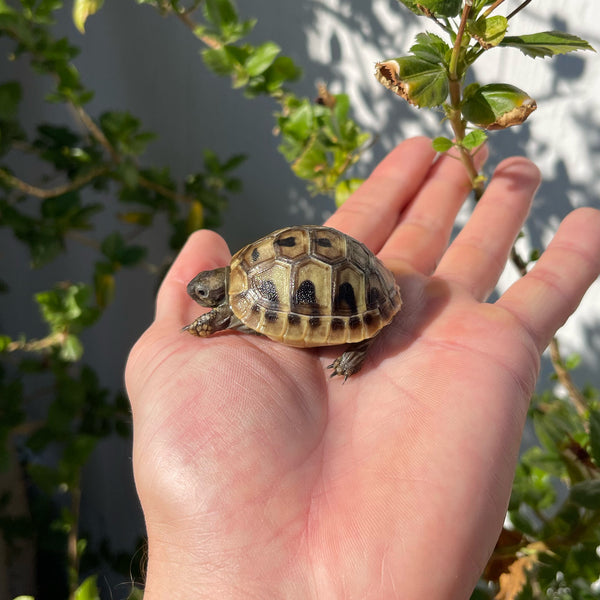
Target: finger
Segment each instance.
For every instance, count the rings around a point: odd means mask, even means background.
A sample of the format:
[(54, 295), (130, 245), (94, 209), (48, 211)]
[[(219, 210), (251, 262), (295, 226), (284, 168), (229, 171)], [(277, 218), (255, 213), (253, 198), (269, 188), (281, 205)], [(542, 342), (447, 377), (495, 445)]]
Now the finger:
[(541, 353), (558, 329), (574, 311), (587, 289), (600, 273), (600, 211), (590, 208), (582, 208), (574, 211), (565, 218), (551, 243), (531, 271), (524, 277), (511, 286), (496, 303), (515, 315), (527, 329)]
[(187, 295), (186, 287), (188, 283), (197, 273), (229, 264), (231, 256), (226, 243), (222, 237), (213, 231), (204, 229), (194, 232), (189, 238), (166, 275), (160, 287), (157, 298), (156, 320), (171, 319), (180, 322), (182, 326), (188, 322), (192, 311), (198, 312), (196, 303)]
[[(430, 171), (426, 181), (411, 204), (400, 217), (396, 228), (381, 252), (380, 257), (386, 264), (393, 264), (397, 261), (410, 265), (414, 269), (425, 274), (430, 274), (435, 268), (437, 263), (447, 246), (457, 214), (472, 188), (468, 174), (463, 164), (454, 156), (446, 154), (439, 159)], [(475, 157), (475, 166), (479, 169), (484, 163), (488, 153), (485, 146)]]
[(486, 299), (495, 286), (505, 266), (512, 246), (529, 212), (534, 195), (540, 183), (540, 172), (534, 164), (523, 158), (513, 158), (502, 162), (498, 167), (487, 189), (468, 222), (443, 256), (436, 271), (436, 275), (459, 284), (480, 301)]
[(419, 137), (407, 140), (395, 148), (375, 169), (371, 175), (365, 182), (331, 217), (326, 224), (352, 236), (368, 245), (371, 250), (378, 252), (392, 231), (402, 210), (414, 197), (427, 175), (436, 155), (428, 138)]

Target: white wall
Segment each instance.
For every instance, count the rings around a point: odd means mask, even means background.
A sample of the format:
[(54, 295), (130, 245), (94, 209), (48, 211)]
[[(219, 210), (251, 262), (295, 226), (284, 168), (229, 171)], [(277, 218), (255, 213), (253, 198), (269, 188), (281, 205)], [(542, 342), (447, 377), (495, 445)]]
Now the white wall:
[[(66, 15), (56, 30), (74, 40), (83, 50), (76, 62), (86, 84), (97, 92), (88, 110), (95, 116), (108, 109), (126, 109), (141, 118), (147, 128), (161, 135), (143, 159), (149, 164), (168, 165), (177, 177), (201, 169), (201, 149), (212, 148), (223, 158), (242, 151), (250, 157), (238, 171), (244, 182), (244, 192), (233, 197), (222, 231), (233, 249), (283, 224), (322, 221), (333, 208), (331, 200), (310, 197), (276, 150), (278, 140), (272, 135), (274, 103), (264, 97), (250, 101), (205, 69), (198, 54), (199, 44), (177, 21), (163, 19), (151, 8), (122, 0), (107, 3), (100, 13), (89, 20), (85, 37), (79, 36)], [(257, 1), (240, 3), (244, 16), (257, 16), (260, 22), (251, 38), (256, 42), (272, 38), (305, 69), (305, 78), (293, 88), (299, 94), (315, 97), (315, 81), (326, 80), (333, 91), (346, 91), (351, 95), (357, 120), (379, 140), (357, 172), (364, 174), (401, 139), (419, 133), (437, 135), (440, 116), (418, 111), (382, 88), (372, 76), (375, 61), (405, 54), (422, 22), (393, 0), (316, 0), (312, 2), (279, 2)], [(517, 50), (490, 50), (477, 72), (483, 81), (505, 81), (526, 89), (538, 102), (538, 109), (524, 126), (493, 135), (491, 166), (510, 154), (527, 154), (541, 166), (545, 178), (526, 229), (534, 246), (546, 245), (559, 220), (576, 205), (599, 205), (600, 121), (600, 58), (592, 52), (582, 52), (549, 60), (524, 58)], [(116, 546), (128, 547), (142, 526), (130, 477), (129, 449), (123, 443), (105, 443), (94, 457), (86, 478), (88, 485), (82, 526), (104, 535), (108, 530)], [(119, 274), (117, 297), (100, 324), (87, 336), (86, 358), (113, 389), (121, 386), (123, 366), (129, 347), (152, 319), (154, 281), (142, 272)], [(23, 280), (22, 271), (27, 255), (2, 232), (0, 240), (1, 275), (21, 294), (16, 307), (9, 298), (0, 298), (1, 325), (9, 334), (43, 335), (35, 310), (21, 307), (34, 292), (46, 288), (57, 279), (85, 280), (94, 256), (81, 249)], [(595, 0), (539, 0), (532, 3), (513, 23), (510, 34), (527, 33), (542, 29), (567, 29), (600, 48), (600, 4)], [(598, 361), (600, 354), (600, 284), (596, 284), (560, 335), (565, 352), (580, 351), (584, 359), (578, 378), (599, 384)], [(40, 120), (68, 120), (61, 108), (43, 104), (43, 82), (32, 76), (23, 60), (9, 67), (27, 85), (24, 113), (32, 126)], [(165, 231), (160, 229), (144, 238), (152, 246), (151, 255), (158, 260), (165, 248)], [(504, 289), (515, 276), (508, 268), (500, 284)], [(116, 209), (113, 197), (104, 196), (108, 208)], [(34, 179), (34, 166), (26, 177)], [(99, 226), (112, 226), (103, 218)]]

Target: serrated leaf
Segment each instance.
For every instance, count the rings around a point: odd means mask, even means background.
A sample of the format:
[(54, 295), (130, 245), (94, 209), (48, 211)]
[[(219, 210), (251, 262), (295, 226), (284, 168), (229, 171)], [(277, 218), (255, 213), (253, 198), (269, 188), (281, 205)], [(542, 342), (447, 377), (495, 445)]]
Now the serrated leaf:
[(527, 118), (537, 107), (536, 103), (527, 93), (512, 85), (497, 83), (479, 87), (470, 93), (467, 99), (463, 102), (462, 109), (463, 116), (470, 122), (480, 127), (490, 130), (502, 129), (523, 123)]
[(454, 146), (454, 142), (450, 139), (445, 137), (440, 137), (435, 138), (432, 142), (432, 146), (435, 151), (441, 153), (447, 152), (449, 150)]
[(446, 64), (448, 54), (451, 50), (450, 46), (440, 37), (432, 33), (426, 32), (417, 34), (416, 39), (416, 43), (409, 49), (416, 57), (433, 63)]
[(600, 509), (600, 480), (587, 480), (575, 484), (571, 487), (570, 494), (570, 499), (575, 503), (585, 508), (596, 510)]
[(85, 33), (85, 23), (88, 17), (94, 14), (102, 7), (104, 0), (74, 0), (72, 14), (73, 21), (76, 27), (82, 34)]
[(439, 106), (445, 102), (449, 91), (448, 78), (446, 70), (442, 65), (427, 61), (414, 56), (408, 56), (377, 63), (375, 76), (382, 85), (404, 98), (410, 103), (420, 107), (432, 107)]
[(476, 39), (482, 47), (487, 49), (498, 45), (505, 36), (508, 26), (508, 22), (505, 16), (496, 15), (488, 18), (482, 18), (478, 19), (474, 22), (470, 23), (469, 28), (469, 33)]
[(526, 55), (535, 58), (552, 56), (580, 50), (590, 50), (595, 51), (593, 47), (586, 41), (574, 35), (558, 31), (549, 31), (519, 36), (505, 36), (500, 45), (518, 48), (522, 52)]

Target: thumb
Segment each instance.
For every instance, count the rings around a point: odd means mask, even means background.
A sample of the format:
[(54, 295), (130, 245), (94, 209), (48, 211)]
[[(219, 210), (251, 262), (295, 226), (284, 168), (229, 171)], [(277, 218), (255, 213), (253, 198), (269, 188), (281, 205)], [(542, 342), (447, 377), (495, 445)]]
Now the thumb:
[(169, 270), (162, 283), (158, 292), (155, 321), (176, 320), (182, 327), (189, 321), (193, 313), (197, 313), (197, 306), (187, 294), (186, 289), (188, 282), (201, 271), (224, 266), (230, 263), (231, 255), (224, 239), (213, 231), (204, 229), (195, 232), (190, 236)]

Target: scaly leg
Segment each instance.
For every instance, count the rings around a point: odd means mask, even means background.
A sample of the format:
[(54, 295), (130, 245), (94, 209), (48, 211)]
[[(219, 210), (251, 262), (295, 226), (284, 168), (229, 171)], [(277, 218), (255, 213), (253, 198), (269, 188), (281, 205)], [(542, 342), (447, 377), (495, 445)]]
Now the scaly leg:
[(360, 370), (366, 358), (367, 352), (374, 339), (373, 337), (359, 342), (349, 345), (347, 350), (332, 363), (327, 367), (333, 369), (331, 377), (338, 375), (344, 376), (344, 381), (349, 377)]

